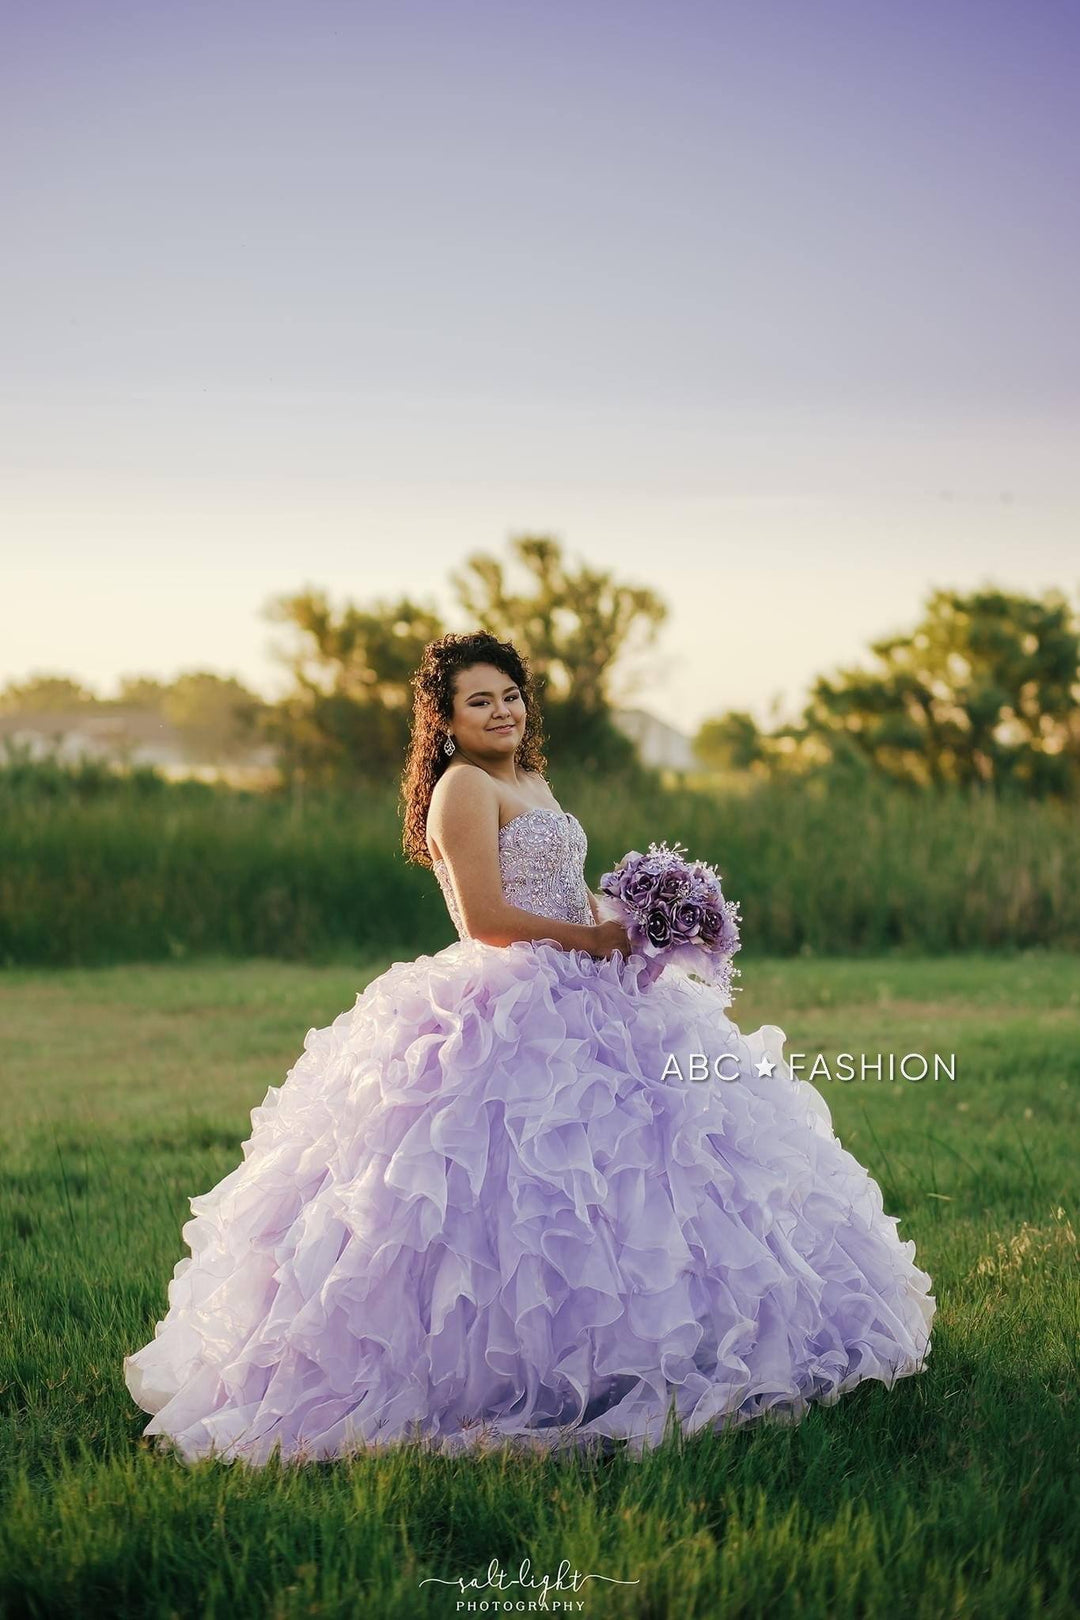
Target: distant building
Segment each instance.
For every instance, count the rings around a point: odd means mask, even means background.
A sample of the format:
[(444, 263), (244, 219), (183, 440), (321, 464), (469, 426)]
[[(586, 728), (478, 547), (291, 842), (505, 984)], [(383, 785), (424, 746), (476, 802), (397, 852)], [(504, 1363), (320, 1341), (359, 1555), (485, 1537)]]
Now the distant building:
[(644, 710), (636, 708), (614, 709), (612, 717), (619, 730), (637, 745), (639, 755), (643, 763), (653, 768), (687, 772), (700, 770), (701, 764), (694, 752), (690, 739), (675, 728)]
[(174, 728), (155, 714), (133, 707), (119, 707), (109, 710), (80, 709), (0, 714), (0, 746), (7, 738), (34, 759), (53, 758), (64, 764), (87, 760), (120, 760), (142, 764), (181, 763), (184, 754)]
[(153, 766), (169, 778), (197, 776), (205, 780), (221, 776), (233, 780), (248, 774), (258, 777), (275, 766), (276, 752), (271, 745), (261, 745), (247, 751), (241, 761), (220, 766), (191, 761), (178, 728), (153, 712), (136, 706), (118, 705), (108, 709), (73, 709), (64, 711), (0, 714), (0, 762), (14, 753), (25, 753), (33, 760), (52, 758), (64, 765), (93, 760), (135, 766)]

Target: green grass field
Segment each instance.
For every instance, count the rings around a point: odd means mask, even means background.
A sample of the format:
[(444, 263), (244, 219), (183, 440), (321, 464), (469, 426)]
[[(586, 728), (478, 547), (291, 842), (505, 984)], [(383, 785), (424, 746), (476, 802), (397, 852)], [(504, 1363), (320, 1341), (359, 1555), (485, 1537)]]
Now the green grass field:
[(934, 1282), (939, 1311), (927, 1371), (891, 1389), (867, 1383), (793, 1428), (759, 1426), (690, 1438), (637, 1459), (439, 1458), (415, 1450), (299, 1469), (182, 1464), (154, 1453), (122, 1379), (121, 1358), (151, 1337), (181, 1245), (188, 1197), (208, 1189), (238, 1162), (251, 1111), (298, 1057), (308, 1027), (326, 1025), (387, 962), (322, 967), (227, 959), (53, 971), (14, 969), (0, 976), (0, 1058), (3, 1068), (0, 1341), (0, 1612), (7, 1616), (443, 1616), (524, 1611), (539, 1589), (481, 1590), (417, 1584), (427, 1577), (484, 1581), (493, 1559), (513, 1578), (527, 1557), (536, 1581), (565, 1567), (637, 1584), (589, 1581), (562, 1611), (590, 1616), (927, 1617), (1070, 1616), (1078, 1612), (1080, 1275), (1077, 1241), (1080, 958), (1060, 953), (996, 957), (747, 961), (733, 1015), (743, 1029), (779, 1023), (793, 1052), (956, 1052), (957, 1081), (822, 1083), (840, 1139), (871, 1170)]

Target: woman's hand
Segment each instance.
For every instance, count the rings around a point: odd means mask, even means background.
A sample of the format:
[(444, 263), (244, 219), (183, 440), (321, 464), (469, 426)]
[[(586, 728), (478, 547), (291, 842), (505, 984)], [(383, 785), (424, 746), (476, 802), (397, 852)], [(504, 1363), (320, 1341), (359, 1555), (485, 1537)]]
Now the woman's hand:
[(609, 958), (618, 951), (625, 958), (631, 954), (631, 946), (627, 930), (621, 922), (611, 920), (594, 925), (592, 929), (592, 941), (588, 952), (595, 958), (602, 959)]

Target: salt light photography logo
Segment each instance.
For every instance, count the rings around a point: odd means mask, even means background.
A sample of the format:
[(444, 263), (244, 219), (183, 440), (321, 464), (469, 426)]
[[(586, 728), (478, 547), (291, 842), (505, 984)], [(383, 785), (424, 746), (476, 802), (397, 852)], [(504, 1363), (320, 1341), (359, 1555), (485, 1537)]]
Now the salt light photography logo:
[(589, 1582), (602, 1582), (608, 1585), (635, 1586), (639, 1584), (638, 1578), (621, 1578), (579, 1571), (566, 1559), (561, 1561), (554, 1575), (533, 1573), (531, 1559), (527, 1557), (521, 1561), (516, 1575), (508, 1574), (497, 1558), (491, 1559), (483, 1576), (426, 1577), (417, 1584), (443, 1586), (457, 1591), (458, 1595), (453, 1604), (453, 1612), (463, 1614), (537, 1612), (564, 1613), (581, 1613), (585, 1611), (585, 1598), (576, 1595)]

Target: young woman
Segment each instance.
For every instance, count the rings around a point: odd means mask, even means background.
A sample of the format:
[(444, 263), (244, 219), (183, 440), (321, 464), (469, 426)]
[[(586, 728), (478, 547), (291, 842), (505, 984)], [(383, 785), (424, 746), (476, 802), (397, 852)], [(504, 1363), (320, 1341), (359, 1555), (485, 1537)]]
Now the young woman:
[[(300, 1059), (255, 1111), (242, 1162), (211, 1191), (194, 1198), (182, 1235), (192, 1253), (177, 1263), (154, 1339), (123, 1362), (130, 1394), (154, 1418), (144, 1431), (186, 1458), (320, 1460), (416, 1437), (446, 1453), (489, 1442), (550, 1448), (657, 1444), (675, 1417), (686, 1433), (767, 1416), (794, 1422), (812, 1401), (830, 1404), (865, 1378), (891, 1384), (923, 1369), (936, 1303), (874, 1180), (835, 1137), (824, 1098), (785, 1068), (780, 1028), (739, 1032), (722, 991), (670, 969), (650, 983), (621, 923), (601, 922), (583, 876), (587, 834), (544, 780), (538, 716), (525, 661), (512, 646), (479, 632), (430, 643), (414, 680), (414, 728), (404, 781), (404, 847), (410, 859), (433, 868), (460, 939), (437, 953), (393, 964), (326, 1028), (309, 1030)], [(712, 1079), (691, 1081), (692, 1054), (705, 1054)]]

